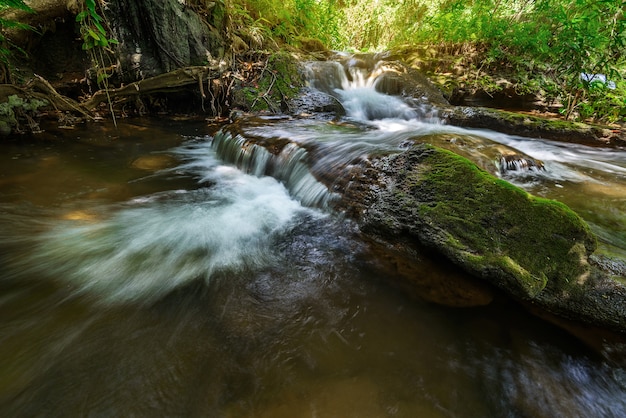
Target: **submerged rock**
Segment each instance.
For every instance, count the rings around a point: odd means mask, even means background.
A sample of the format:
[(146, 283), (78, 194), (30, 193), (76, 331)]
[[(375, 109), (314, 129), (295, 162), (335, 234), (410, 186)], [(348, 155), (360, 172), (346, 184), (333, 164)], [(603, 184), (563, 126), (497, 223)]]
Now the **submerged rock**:
[(540, 171), (545, 170), (544, 164), (540, 161), (528, 156), (517, 153), (511, 154), (501, 154), (497, 160), (496, 165), (500, 173), (504, 173), (510, 171), (533, 171), (531, 170)]

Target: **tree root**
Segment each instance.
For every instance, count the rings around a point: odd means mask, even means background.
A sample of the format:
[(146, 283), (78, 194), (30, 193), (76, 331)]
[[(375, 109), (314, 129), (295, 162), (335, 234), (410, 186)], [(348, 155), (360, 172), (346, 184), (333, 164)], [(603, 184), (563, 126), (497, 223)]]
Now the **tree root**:
[(80, 104), (72, 99), (59, 94), (50, 83), (40, 76), (35, 75), (35, 78), (30, 81), (26, 86), (26, 88), (32, 91), (31, 96), (47, 100), (58, 111), (77, 113), (88, 119), (93, 119), (93, 115), (84, 107)]
[[(99, 90), (85, 100), (80, 102), (60, 94), (45, 78), (35, 75), (24, 87), (10, 84), (0, 84), (0, 103), (6, 102), (10, 96), (17, 95), (25, 100), (38, 99), (47, 101), (49, 108), (59, 113), (59, 120), (96, 120), (96, 111), (105, 102), (124, 112), (123, 105), (130, 102), (143, 106), (142, 99), (158, 93), (174, 93), (188, 90), (197, 91), (200, 98), (203, 111), (209, 110), (213, 115), (218, 116), (225, 110), (222, 106), (230, 107), (231, 94), (237, 83), (255, 84), (267, 69), (267, 61), (256, 66), (250, 64), (250, 68), (242, 71), (226, 68), (222, 65), (184, 67), (173, 71), (130, 83), (121, 87)], [(269, 110), (278, 112), (269, 95), (276, 84), (276, 74), (271, 73), (272, 78), (269, 87), (255, 98), (253, 105), (260, 100), (266, 101)], [(29, 116), (39, 117), (41, 113)]]
[(222, 76), (217, 66), (192, 66), (179, 69), (153, 77), (131, 83), (122, 87), (108, 90), (108, 98), (106, 90), (99, 90), (89, 99), (81, 104), (86, 109), (92, 110), (110, 99), (119, 102), (125, 102), (136, 98), (143, 95), (148, 95), (158, 93), (170, 93), (182, 90), (189, 86), (199, 86), (201, 97), (206, 98), (203, 85), (206, 80), (209, 84), (213, 78), (214, 79)]

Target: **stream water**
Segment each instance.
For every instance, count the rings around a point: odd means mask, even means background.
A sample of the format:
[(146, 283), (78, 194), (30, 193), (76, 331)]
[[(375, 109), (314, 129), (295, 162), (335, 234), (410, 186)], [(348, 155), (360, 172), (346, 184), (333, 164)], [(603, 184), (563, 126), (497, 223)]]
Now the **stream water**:
[[(410, 298), (388, 284), (391, 278), (374, 266), (354, 224), (325, 207), (334, 195), (313, 178), (307, 168), (307, 151), (315, 145), (318, 167), (343, 165), (375, 153), (400, 151), (409, 141), (424, 141), (454, 149), (501, 176), (537, 194), (565, 201), (589, 221), (607, 253), (626, 254), (626, 150), (583, 147), (438, 124), (435, 109), (411, 106), (375, 92), (372, 80), (354, 77), (333, 88), (348, 113), (338, 124), (322, 118), (265, 118), (242, 123), (244, 137), (293, 141), (280, 155), (271, 155), (252, 145), (241, 149), (240, 138), (215, 133), (205, 123), (144, 120), (124, 121), (115, 129), (107, 122), (0, 143), (0, 415), (13, 417), (122, 416), (324, 417), (621, 417), (626, 415), (626, 368), (618, 359), (626, 347), (608, 344), (598, 353), (565, 332), (530, 315), (501, 295), (490, 306), (467, 309), (446, 308)], [(543, 169), (503, 170), (499, 157), (512, 153), (543, 161)], [(446, 273), (433, 266), (433, 278)]]

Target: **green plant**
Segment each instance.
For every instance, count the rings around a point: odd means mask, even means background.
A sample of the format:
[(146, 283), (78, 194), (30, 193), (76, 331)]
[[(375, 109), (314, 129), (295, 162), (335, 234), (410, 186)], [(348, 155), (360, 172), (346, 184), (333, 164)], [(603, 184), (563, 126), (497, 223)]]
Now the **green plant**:
[(90, 54), (91, 60), (94, 64), (96, 69), (96, 80), (98, 85), (102, 85), (106, 93), (110, 111), (115, 125), (116, 125), (116, 119), (111, 99), (109, 95), (109, 86), (108, 79), (111, 74), (107, 71), (114, 66), (105, 64), (105, 53), (112, 52), (110, 46), (119, 43), (116, 39), (109, 37), (107, 30), (105, 28), (106, 23), (104, 17), (99, 13), (100, 5), (96, 0), (85, 0), (84, 5), (84, 9), (76, 15), (76, 20), (80, 25), (80, 30), (83, 41), (82, 48)]
[(273, 0), (225, 0), (223, 4), (226, 24), (225, 34), (232, 39), (237, 37), (247, 41), (254, 47), (279, 42), (290, 44), (297, 44), (300, 38), (316, 38), (328, 46), (339, 46), (342, 33), (340, 29), (342, 23), (337, 0), (287, 0), (280, 2)]
[[(10, 82), (10, 60), (11, 52), (10, 47), (12, 47), (23, 53), (22, 50), (13, 45), (9, 45), (7, 40), (2, 31), (7, 28), (15, 28), (32, 30), (34, 29), (30, 26), (12, 19), (7, 19), (3, 17), (0, 17), (0, 66), (1, 70), (0, 79), (3, 82)], [(31, 13), (34, 11), (22, 0), (0, 0), (0, 13), (10, 9), (21, 10)]]
[(624, 90), (623, 82), (617, 84), (615, 89), (609, 88), (606, 83), (597, 80), (590, 83), (583, 83), (583, 95), (578, 102), (575, 109), (580, 119), (586, 120), (589, 119), (599, 122), (616, 122), (626, 120), (626, 93)]
[(25, 119), (31, 131), (38, 131), (38, 126), (33, 117), (35, 112), (40, 108), (47, 105), (48, 101), (35, 98), (27, 98), (25, 99), (16, 95), (12, 95), (8, 97), (7, 102), (0, 103), (0, 130), (1, 130), (7, 133), (13, 129), (17, 131), (21, 131), (20, 124), (20, 119)]

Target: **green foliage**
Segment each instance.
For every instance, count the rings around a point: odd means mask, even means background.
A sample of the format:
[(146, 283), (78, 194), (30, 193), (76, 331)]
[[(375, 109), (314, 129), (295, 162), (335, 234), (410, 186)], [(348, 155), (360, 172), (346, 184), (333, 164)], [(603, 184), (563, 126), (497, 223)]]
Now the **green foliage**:
[(16, 123), (16, 112), (26, 111), (29, 112), (33, 112), (48, 104), (47, 101), (39, 99), (24, 99), (16, 95), (12, 95), (8, 97), (8, 101), (0, 104), (0, 118), (7, 119)]
[(581, 119), (589, 119), (609, 122), (626, 121), (626, 89), (623, 82), (617, 82), (617, 89), (608, 89), (605, 83), (595, 82), (582, 87), (583, 95), (581, 99), (576, 103), (575, 110)]
[[(76, 22), (80, 23), (80, 30), (83, 41), (82, 49), (88, 52), (96, 69), (96, 80), (97, 84), (103, 86), (106, 92), (112, 119), (116, 126), (116, 120), (112, 102), (109, 96), (108, 85), (108, 79), (110, 75), (105, 64), (105, 52), (110, 52), (110, 46), (119, 43), (116, 39), (110, 38), (105, 28), (106, 22), (103, 16), (99, 12), (100, 4), (95, 0), (84, 0), (84, 8), (76, 17)], [(108, 65), (110, 69), (114, 65)]]
[[(9, 59), (11, 55), (11, 52), (7, 44), (7, 41), (3, 33), (3, 29), (8, 28), (15, 28), (32, 30), (33, 28), (28, 25), (19, 22), (11, 19), (7, 19), (3, 17), (0, 17), (0, 64), (4, 69), (4, 81), (8, 81), (8, 71), (5, 70), (9, 65)], [(23, 0), (0, 0), (0, 13), (12, 9), (20, 10), (32, 13), (33, 11), (29, 6), (25, 4)]]
[(409, 44), (441, 46), (446, 45), (466, 45), (461, 50), (478, 52), (470, 63), (474, 65), (477, 75), (475, 79), (477, 88), (491, 83), (479, 74), (505, 69), (518, 78), (524, 89), (544, 92), (549, 98), (563, 103), (565, 117), (578, 116), (582, 119), (591, 118), (609, 121), (624, 120), (624, 91), (619, 86), (617, 90), (599, 89), (580, 80), (580, 73), (604, 74), (619, 85), (624, 76), (626, 65), (626, 21), (624, 14), (626, 3), (622, 0), (474, 0), (406, 0), (402, 1), (380, 0), (350, 0), (333, 9), (335, 20), (343, 22), (342, 31), (334, 48), (380, 49)]
[(103, 17), (99, 14), (97, 9), (96, 0), (85, 0), (85, 9), (80, 12), (76, 17), (76, 22), (80, 23), (80, 29), (83, 41), (83, 50), (90, 50), (97, 47), (107, 48), (112, 44), (118, 44), (117, 39), (109, 38), (108, 34), (103, 25), (104, 21)]
[(6, 130), (14, 129), (19, 131), (20, 123), (20, 119), (25, 119), (32, 130), (36, 130), (38, 127), (32, 116), (38, 109), (48, 104), (48, 102), (44, 100), (33, 98), (29, 98), (25, 99), (16, 95), (12, 95), (8, 97), (7, 102), (0, 103), (0, 130)]
[(326, 45), (338, 44), (341, 33), (338, 10), (336, 6), (337, 0), (287, 0), (279, 2), (275, 0), (224, 0), (225, 12), (230, 20), (227, 31), (230, 36), (235, 35), (247, 41), (249, 46), (258, 47), (278, 41), (289, 44), (297, 44), (299, 38), (317, 38)]

